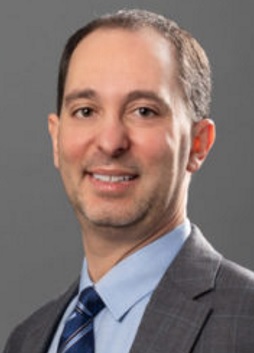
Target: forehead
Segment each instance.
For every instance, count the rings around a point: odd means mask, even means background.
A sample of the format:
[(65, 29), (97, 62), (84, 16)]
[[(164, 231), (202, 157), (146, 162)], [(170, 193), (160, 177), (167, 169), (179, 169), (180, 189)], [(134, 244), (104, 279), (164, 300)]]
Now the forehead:
[(133, 30), (100, 28), (91, 33), (80, 42), (74, 51), (70, 61), (66, 82), (66, 90), (70, 89), (74, 85), (80, 85), (94, 82), (95, 84), (99, 81), (101, 86), (108, 84), (116, 79), (119, 86), (124, 82), (127, 84), (131, 81), (135, 84), (146, 85), (150, 82), (159, 84), (162, 80), (170, 82), (175, 81), (178, 75), (178, 70), (175, 49), (171, 43), (161, 35), (152, 29)]

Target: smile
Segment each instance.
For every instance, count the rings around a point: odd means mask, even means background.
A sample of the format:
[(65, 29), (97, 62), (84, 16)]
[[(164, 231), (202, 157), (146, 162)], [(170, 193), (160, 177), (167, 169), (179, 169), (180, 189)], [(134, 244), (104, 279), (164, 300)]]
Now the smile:
[(127, 182), (132, 180), (136, 177), (135, 176), (127, 175), (110, 175), (96, 174), (92, 174), (92, 177), (97, 180), (102, 182), (111, 183), (116, 183)]

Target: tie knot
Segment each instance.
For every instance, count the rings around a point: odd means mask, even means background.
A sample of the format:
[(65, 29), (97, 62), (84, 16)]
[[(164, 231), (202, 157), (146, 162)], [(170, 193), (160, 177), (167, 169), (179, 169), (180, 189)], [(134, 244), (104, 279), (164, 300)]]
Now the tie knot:
[(102, 300), (93, 287), (88, 287), (82, 291), (79, 297), (76, 309), (79, 313), (84, 315), (84, 314), (90, 317), (94, 317), (103, 309), (105, 305)]

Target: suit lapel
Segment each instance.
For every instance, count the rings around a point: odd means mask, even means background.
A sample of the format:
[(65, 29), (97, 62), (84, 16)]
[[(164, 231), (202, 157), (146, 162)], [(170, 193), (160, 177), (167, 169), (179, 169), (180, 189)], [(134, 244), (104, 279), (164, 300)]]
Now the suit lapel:
[(203, 237), (198, 229), (195, 227), (186, 243), (175, 260), (169, 268), (154, 293), (148, 305), (142, 320), (135, 340), (130, 353), (144, 353), (148, 352), (173, 353), (189, 353), (208, 319), (212, 311), (210, 305), (199, 302), (198, 299), (213, 289), (217, 272), (220, 264), (221, 258)]
[(78, 288), (78, 283), (76, 283), (70, 287), (68, 291), (64, 294), (57, 300), (50, 303), (45, 307), (41, 309), (41, 316), (39, 320), (38, 319), (39, 312), (36, 316), (38, 318), (35, 320), (34, 325), (31, 325), (31, 329), (29, 332), (29, 338), (25, 347), (23, 347), (24, 351), (21, 349), (20, 353), (28, 353), (26, 352), (35, 353), (45, 353), (48, 351), (49, 347), (57, 326), (58, 325), (64, 311), (72, 298), (77, 294)]

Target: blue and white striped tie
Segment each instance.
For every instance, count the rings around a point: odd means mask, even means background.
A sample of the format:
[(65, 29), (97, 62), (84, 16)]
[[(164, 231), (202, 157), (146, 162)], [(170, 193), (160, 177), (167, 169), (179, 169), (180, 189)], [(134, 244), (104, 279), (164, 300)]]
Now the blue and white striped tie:
[(96, 292), (93, 287), (89, 287), (82, 291), (79, 297), (79, 299), (74, 311), (66, 323), (62, 334), (60, 340), (58, 348), (58, 353), (94, 353), (94, 342), (93, 323), (93, 319), (105, 306), (103, 302), (99, 296)]

